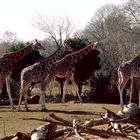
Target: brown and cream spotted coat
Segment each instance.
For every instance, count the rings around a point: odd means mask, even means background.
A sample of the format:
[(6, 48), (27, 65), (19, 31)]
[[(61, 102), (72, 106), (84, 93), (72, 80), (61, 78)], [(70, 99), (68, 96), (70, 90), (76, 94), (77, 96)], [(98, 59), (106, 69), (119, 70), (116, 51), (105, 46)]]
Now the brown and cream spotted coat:
[(71, 53), (67, 55), (62, 59), (54, 64), (49, 71), (48, 75), (46, 80), (48, 85), (53, 81), (54, 81), (55, 77), (64, 78), (66, 78), (64, 85), (64, 93), (62, 98), (62, 102), (65, 102), (65, 95), (67, 88), (66, 88), (69, 81), (70, 79), (76, 91), (76, 93), (81, 103), (82, 101), (82, 100), (78, 92), (78, 88), (75, 82), (74, 78), (74, 74), (75, 68), (74, 63), (78, 62), (81, 59), (85, 56), (87, 55), (100, 44), (96, 42), (94, 45), (93, 47), (93, 45), (89, 45), (82, 49), (73, 53)]
[(35, 44), (32, 43), (21, 49), (15, 52), (9, 53), (4, 55), (0, 57), (0, 93), (2, 93), (2, 89), (5, 81), (6, 81), (7, 92), (8, 92), (10, 103), (13, 109), (14, 107), (14, 105), (12, 100), (11, 93), (10, 85), (11, 77), (14, 65), (17, 61), (23, 58), (27, 55), (34, 50), (43, 49), (44, 49), (41, 45), (36, 39), (35, 42), (36, 40)]
[(123, 108), (123, 91), (125, 86), (129, 79), (131, 79), (131, 86), (130, 99), (130, 103), (132, 99), (132, 94), (133, 78), (136, 77), (140, 77), (140, 55), (137, 56), (130, 60), (121, 64), (118, 69), (118, 88), (120, 95), (120, 103), (122, 110)]
[(45, 100), (46, 84), (46, 80), (45, 82), (46, 76), (47, 78), (48, 71), (52, 65), (60, 59), (64, 53), (65, 50), (70, 50), (70, 47), (68, 47), (62, 46), (55, 52), (51, 55), (42, 59), (37, 63), (28, 67), (24, 68), (21, 73), (21, 83), (20, 96), (18, 110), (20, 110), (20, 106), (22, 98), (22, 96), (24, 96), (25, 102), (25, 106), (27, 111), (28, 111), (27, 102), (27, 93), (30, 87), (31, 87), (35, 84), (40, 83), (41, 87), (41, 94), (40, 98), (42, 110), (46, 110), (45, 104)]

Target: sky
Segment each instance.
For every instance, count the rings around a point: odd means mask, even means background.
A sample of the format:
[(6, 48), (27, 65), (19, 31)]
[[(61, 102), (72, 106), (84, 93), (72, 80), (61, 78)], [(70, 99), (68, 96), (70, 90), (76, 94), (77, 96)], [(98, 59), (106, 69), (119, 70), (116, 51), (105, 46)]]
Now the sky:
[(19, 39), (28, 41), (36, 38), (39, 39), (47, 38), (45, 35), (32, 26), (33, 19), (38, 15), (36, 14), (41, 14), (46, 16), (49, 17), (67, 17), (71, 19), (73, 24), (80, 25), (76, 28), (82, 29), (84, 28), (86, 24), (90, 21), (91, 17), (93, 17), (98, 8), (100, 8), (105, 5), (111, 3), (116, 5), (121, 4), (127, 0), (0, 0), (0, 38), (5, 31), (10, 31), (17, 34), (17, 35)]

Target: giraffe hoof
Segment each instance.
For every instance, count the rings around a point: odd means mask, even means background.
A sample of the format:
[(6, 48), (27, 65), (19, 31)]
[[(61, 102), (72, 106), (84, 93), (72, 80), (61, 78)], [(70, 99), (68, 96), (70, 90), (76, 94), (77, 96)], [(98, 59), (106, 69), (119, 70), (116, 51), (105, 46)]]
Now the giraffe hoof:
[(121, 108), (121, 112), (123, 112), (123, 109), (125, 108)]
[(63, 100), (60, 102), (65, 103), (65, 101)]
[(26, 112), (31, 112), (31, 110), (30, 109), (26, 109)]
[(16, 111), (19, 112), (20, 112), (20, 107), (17, 107)]
[(43, 112), (47, 112), (49, 110), (45, 108), (40, 110)]
[(13, 105), (12, 108), (12, 109), (16, 109)]
[(83, 103), (83, 100), (80, 100), (80, 103)]

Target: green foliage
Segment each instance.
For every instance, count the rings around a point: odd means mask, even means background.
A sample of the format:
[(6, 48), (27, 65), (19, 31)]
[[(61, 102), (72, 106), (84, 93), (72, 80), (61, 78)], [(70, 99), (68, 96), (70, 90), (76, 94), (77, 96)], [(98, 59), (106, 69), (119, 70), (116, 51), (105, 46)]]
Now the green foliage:
[(19, 43), (14, 44), (16, 43), (10, 45), (6, 50), (6, 52), (14, 52), (24, 47), (25, 47), (23, 43), (21, 42), (17, 42)]
[(88, 44), (89, 44), (89, 40), (86, 38), (81, 38), (83, 39), (79, 38), (70, 38), (66, 40), (65, 43), (69, 45), (70, 45), (70, 48), (71, 46), (73, 50), (76, 51), (84, 47)]

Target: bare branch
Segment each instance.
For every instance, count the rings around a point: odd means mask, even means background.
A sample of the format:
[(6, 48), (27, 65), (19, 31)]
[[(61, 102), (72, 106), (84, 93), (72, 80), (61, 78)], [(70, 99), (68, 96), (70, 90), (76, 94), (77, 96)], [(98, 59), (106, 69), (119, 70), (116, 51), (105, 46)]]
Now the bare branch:
[(44, 16), (40, 14), (38, 14), (34, 20), (33, 19), (32, 26), (49, 36), (53, 39), (58, 46), (61, 46), (63, 41), (64, 40), (70, 37), (70, 36), (73, 32), (75, 28), (74, 27), (76, 26), (72, 25), (72, 24), (68, 18), (56, 18), (50, 19), (46, 16)]

